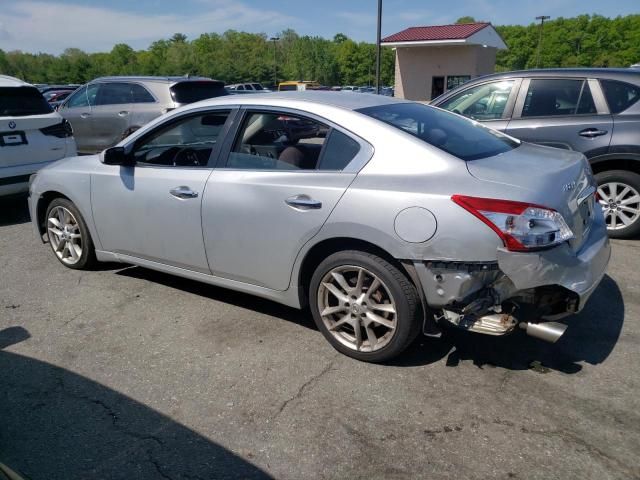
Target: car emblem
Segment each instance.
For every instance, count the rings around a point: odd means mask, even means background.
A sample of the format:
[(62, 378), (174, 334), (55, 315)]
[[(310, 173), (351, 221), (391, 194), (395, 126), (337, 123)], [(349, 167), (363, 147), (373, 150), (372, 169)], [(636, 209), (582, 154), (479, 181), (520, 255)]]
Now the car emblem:
[(576, 182), (574, 181), (563, 185), (562, 189), (566, 192), (574, 190), (576, 186)]
[(16, 127), (16, 123), (13, 121), (11, 121), (8, 123), (8, 127), (11, 129), (15, 129)]

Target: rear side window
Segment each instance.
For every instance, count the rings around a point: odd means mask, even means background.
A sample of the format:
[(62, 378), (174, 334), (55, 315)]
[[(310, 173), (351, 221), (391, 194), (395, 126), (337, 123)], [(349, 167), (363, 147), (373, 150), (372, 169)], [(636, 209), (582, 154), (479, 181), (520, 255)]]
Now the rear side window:
[(34, 87), (0, 87), (0, 116), (23, 116), (45, 114), (52, 112), (52, 108), (44, 98), (40, 92)]
[(337, 130), (333, 129), (330, 134), (325, 146), (318, 166), (318, 170), (341, 170), (345, 168), (358, 153), (360, 149), (360, 145), (354, 140), (348, 136)]
[(128, 104), (132, 102), (131, 88), (131, 84), (125, 83), (107, 83), (105, 84), (101, 84), (98, 94), (96, 105)]
[(172, 97), (175, 102), (184, 104), (191, 103), (210, 98), (227, 95), (227, 91), (224, 87), (224, 83), (215, 81), (189, 81), (175, 84), (170, 88)]
[(489, 157), (510, 151), (520, 145), (518, 142), (494, 130), (485, 127), (480, 124), (442, 110), (416, 103), (400, 103), (365, 108), (358, 111), (405, 132), (427, 143), (461, 159), (467, 161)]
[(630, 107), (640, 99), (640, 87), (623, 82), (611, 80), (600, 80), (609, 108), (611, 113), (619, 113)]
[(561, 116), (596, 113), (596, 109), (591, 94), (588, 83), (584, 80), (574, 79), (531, 79), (522, 112), (521, 117)]
[(134, 103), (154, 103), (155, 101), (154, 97), (142, 86), (138, 84), (132, 84), (131, 86), (132, 98)]

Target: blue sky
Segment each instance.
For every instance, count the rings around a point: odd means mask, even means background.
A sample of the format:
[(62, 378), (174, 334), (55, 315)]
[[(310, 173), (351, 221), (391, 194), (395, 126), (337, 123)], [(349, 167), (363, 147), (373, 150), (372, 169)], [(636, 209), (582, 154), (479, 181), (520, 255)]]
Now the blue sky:
[[(0, 0), (0, 48), (7, 50), (18, 49), (31, 52), (59, 53), (67, 47), (78, 47), (90, 52), (110, 50), (115, 43), (127, 43), (136, 49), (145, 48), (154, 40), (169, 37), (176, 32), (182, 32), (192, 39), (205, 32), (222, 32), (230, 28), (272, 35), (286, 28), (292, 28), (301, 34), (318, 35), (330, 38), (336, 33), (341, 32), (356, 40), (374, 41), (375, 37), (376, 0), (212, 0)], [(585, 13), (596, 13), (611, 17), (640, 12), (640, 2), (636, 0), (538, 0), (534, 2), (513, 0), (460, 0), (454, 1), (384, 0), (383, 35), (389, 35), (409, 26), (452, 23), (459, 17), (468, 15), (497, 24), (529, 24), (536, 15), (569, 16)]]

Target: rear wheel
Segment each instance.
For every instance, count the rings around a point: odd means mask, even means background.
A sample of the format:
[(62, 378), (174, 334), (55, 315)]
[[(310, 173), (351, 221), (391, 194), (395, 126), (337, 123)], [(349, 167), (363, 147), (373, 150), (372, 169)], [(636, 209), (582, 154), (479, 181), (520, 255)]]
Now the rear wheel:
[(403, 352), (419, 332), (420, 303), (415, 287), (398, 268), (378, 256), (360, 251), (345, 251), (332, 254), (318, 266), (312, 277), (309, 294), (312, 313), (316, 324), (325, 337), (336, 349), (344, 354), (362, 361), (375, 362), (387, 361)]
[(48, 240), (57, 259), (65, 266), (72, 269), (87, 269), (95, 265), (96, 261), (94, 246), (85, 222), (79, 211), (71, 201), (63, 198), (56, 198), (49, 204), (46, 214), (46, 225)]
[(595, 175), (598, 183), (598, 189), (599, 201), (603, 209), (608, 231), (610, 237), (623, 239), (635, 237), (640, 234), (640, 175), (630, 171), (622, 170), (603, 171)]

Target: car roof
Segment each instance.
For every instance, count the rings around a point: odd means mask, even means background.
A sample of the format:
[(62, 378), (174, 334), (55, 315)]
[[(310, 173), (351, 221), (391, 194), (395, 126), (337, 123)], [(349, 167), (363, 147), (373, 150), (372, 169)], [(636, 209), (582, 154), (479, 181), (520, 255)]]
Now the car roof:
[(585, 77), (585, 76), (599, 78), (620, 79), (633, 80), (640, 83), (640, 72), (636, 70), (628, 68), (551, 68), (549, 69), (537, 69), (513, 71), (496, 73), (475, 78), (462, 85), (467, 85), (472, 82), (483, 81), (495, 78), (495, 79), (517, 77), (523, 77), (527, 78), (552, 76), (557, 77), (574, 77), (578, 76)]
[(352, 110), (390, 104), (407, 103), (408, 101), (386, 96), (371, 94), (354, 95), (346, 92), (324, 91), (308, 91), (291, 91), (253, 94), (249, 96), (243, 95), (233, 95), (216, 97), (198, 102), (198, 106), (235, 105), (244, 105), (287, 106), (297, 102), (328, 105), (348, 110)]
[(0, 87), (32, 87), (34, 86), (21, 80), (17, 78), (5, 75), (0, 75)]
[(157, 82), (162, 83), (171, 83), (189, 81), (219, 81), (207, 77), (193, 76), (106, 76), (97, 78), (91, 81), (94, 82), (117, 81)]

